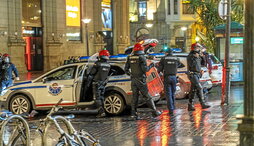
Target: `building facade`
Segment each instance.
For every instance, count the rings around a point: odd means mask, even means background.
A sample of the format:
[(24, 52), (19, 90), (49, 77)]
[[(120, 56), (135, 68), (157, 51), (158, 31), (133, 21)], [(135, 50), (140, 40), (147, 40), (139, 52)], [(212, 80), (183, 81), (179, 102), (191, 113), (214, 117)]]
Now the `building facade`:
[[(109, 50), (111, 54), (115, 54), (123, 52), (125, 47), (130, 44), (129, 25), (129, 19), (127, 14), (129, 13), (129, 0), (32, 0), (0, 0), (0, 11), (3, 15), (0, 18), (0, 53), (7, 53), (11, 55), (11, 60), (17, 67), (20, 72), (32, 71), (36, 70), (45, 71), (56, 67), (62, 64), (64, 60), (71, 56), (82, 56), (91, 55), (97, 52), (101, 49), (105, 47)], [(91, 22), (81, 21), (85, 19), (89, 20)]]
[(195, 35), (193, 35), (193, 28), (192, 30), (193, 25), (196, 21), (196, 18), (194, 12), (189, 10), (190, 5), (190, 1), (184, 0), (130, 0), (130, 18), (131, 40), (133, 44), (137, 38), (141, 37), (145, 37), (154, 38), (158, 39), (160, 43), (159, 47), (167, 46), (174, 47), (183, 48), (184, 50), (188, 50), (188, 46), (193, 42)]

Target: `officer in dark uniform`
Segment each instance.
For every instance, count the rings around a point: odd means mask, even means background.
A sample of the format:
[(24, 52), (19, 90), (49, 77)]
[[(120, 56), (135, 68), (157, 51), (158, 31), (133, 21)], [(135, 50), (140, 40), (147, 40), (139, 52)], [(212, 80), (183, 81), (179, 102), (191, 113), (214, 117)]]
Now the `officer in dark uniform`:
[(104, 101), (104, 97), (105, 87), (108, 81), (108, 75), (111, 67), (108, 61), (110, 54), (107, 50), (101, 50), (99, 53), (99, 60), (95, 62), (95, 63), (88, 75), (88, 78), (93, 78), (93, 84), (92, 82), (93, 90), (93, 97), (95, 101), (96, 99), (96, 105), (99, 110), (97, 117), (105, 117), (106, 115), (103, 106)]
[(13, 78), (12, 73), (14, 72), (16, 79), (16, 80), (20, 80), (19, 79), (18, 71), (16, 67), (13, 63), (11, 63), (9, 54), (4, 54), (3, 57), (2, 71), (1, 76), (1, 86), (2, 86), (0, 94), (2, 91), (2, 90), (12, 85), (13, 83)]
[(175, 95), (177, 80), (177, 75), (176, 77), (177, 72), (177, 68), (181, 68), (184, 67), (184, 64), (180, 62), (180, 59), (175, 56), (173, 56), (173, 52), (172, 49), (168, 48), (165, 53), (167, 55), (162, 58), (161, 59), (159, 63), (158, 72), (163, 72), (164, 78), (164, 88), (166, 96), (167, 104), (168, 110), (169, 108), (169, 113), (173, 113), (173, 112), (175, 108)]
[(138, 116), (137, 112), (138, 100), (139, 96), (139, 92), (146, 98), (147, 102), (147, 104), (153, 111), (152, 110), (152, 115), (155, 117), (160, 115), (161, 114), (160, 112), (156, 110), (156, 107), (152, 98), (148, 91), (146, 79), (146, 72), (148, 72), (154, 65), (153, 63), (148, 66), (147, 65), (146, 58), (144, 55), (144, 48), (142, 44), (145, 43), (142, 41), (136, 44), (135, 45), (133, 50), (135, 54), (128, 56), (127, 61), (125, 65), (125, 73), (131, 76), (131, 87), (133, 95), (132, 103), (131, 108), (131, 114), (132, 118), (140, 119)]
[(193, 101), (195, 96), (196, 93), (203, 110), (204, 109), (211, 107), (205, 103), (202, 86), (200, 82), (200, 79), (203, 73), (201, 69), (201, 66), (202, 58), (200, 55), (201, 48), (202, 46), (198, 43), (194, 43), (196, 44), (192, 44), (191, 50), (187, 58), (188, 72), (188, 76), (190, 80), (191, 84), (191, 90), (189, 94), (189, 99), (188, 110), (190, 111), (194, 111), (195, 109), (193, 103)]

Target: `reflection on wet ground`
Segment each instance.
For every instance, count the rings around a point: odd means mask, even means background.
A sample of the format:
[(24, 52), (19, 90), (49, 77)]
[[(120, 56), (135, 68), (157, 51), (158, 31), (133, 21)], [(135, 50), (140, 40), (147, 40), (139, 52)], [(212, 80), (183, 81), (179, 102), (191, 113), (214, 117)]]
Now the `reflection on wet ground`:
[[(202, 110), (196, 98), (195, 111), (189, 113), (186, 109), (188, 100), (176, 100), (176, 109), (173, 114), (169, 114), (166, 106), (166, 102), (162, 101), (158, 103), (157, 107), (162, 111), (162, 115), (154, 119), (152, 118), (148, 108), (143, 107), (139, 109), (140, 115), (144, 120), (133, 121), (127, 113), (117, 117), (110, 117), (98, 119), (92, 114), (88, 114), (76, 115), (76, 119), (72, 119), (75, 129), (84, 129), (88, 131), (98, 138), (103, 146), (164, 146), (172, 145), (173, 146), (203, 146), (201, 145), (212, 146), (216, 145), (235, 146), (239, 144), (239, 134), (237, 130), (237, 123), (239, 122), (236, 118), (236, 114), (243, 114), (243, 87), (234, 86), (231, 88), (230, 105), (226, 106), (220, 106), (220, 90), (218, 87), (213, 89), (211, 94), (209, 94), (209, 102), (212, 106), (210, 109)], [(37, 145), (40, 140), (38, 134), (34, 131), (32, 131), (33, 145)], [(57, 141), (56, 132), (54, 128), (51, 128), (51, 141)], [(33, 120), (29, 123), (35, 124), (39, 120)]]

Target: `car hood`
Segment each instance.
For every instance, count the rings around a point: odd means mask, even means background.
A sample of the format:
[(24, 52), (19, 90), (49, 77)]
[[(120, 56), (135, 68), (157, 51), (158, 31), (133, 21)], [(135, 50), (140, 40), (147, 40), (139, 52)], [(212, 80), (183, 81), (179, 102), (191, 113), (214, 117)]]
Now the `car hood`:
[(8, 89), (12, 89), (20, 87), (25, 87), (32, 83), (32, 80), (30, 80), (28, 81), (17, 82), (13, 84), (13, 85), (7, 88)]

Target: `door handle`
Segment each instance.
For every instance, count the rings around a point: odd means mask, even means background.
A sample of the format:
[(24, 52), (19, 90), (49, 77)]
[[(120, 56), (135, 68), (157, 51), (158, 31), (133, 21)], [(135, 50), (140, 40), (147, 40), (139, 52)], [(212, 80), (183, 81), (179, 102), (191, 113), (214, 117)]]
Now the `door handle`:
[(72, 85), (64, 85), (64, 88), (72, 88), (74, 86)]

